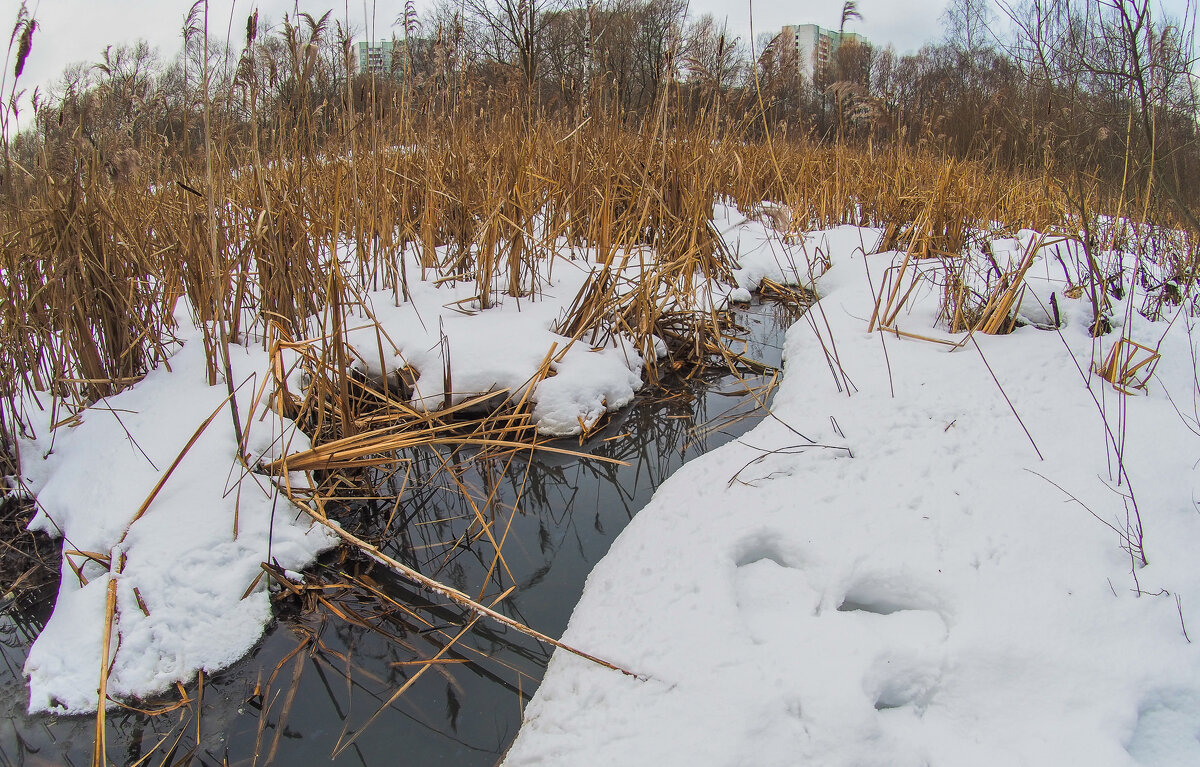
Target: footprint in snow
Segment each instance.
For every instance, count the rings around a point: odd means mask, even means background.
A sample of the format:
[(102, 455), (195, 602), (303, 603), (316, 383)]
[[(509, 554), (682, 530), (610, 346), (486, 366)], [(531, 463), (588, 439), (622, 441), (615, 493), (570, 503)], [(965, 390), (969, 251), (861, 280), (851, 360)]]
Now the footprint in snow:
[(888, 616), (885, 622), (874, 621), (876, 630), (888, 644), (863, 674), (863, 690), (878, 712), (907, 709), (920, 716), (933, 698), (941, 681), (943, 664), (941, 646), (948, 633), (948, 623), (943, 599), (935, 589), (903, 574), (876, 573), (857, 578), (847, 590), (837, 609), (841, 613), (857, 613), (870, 616)]

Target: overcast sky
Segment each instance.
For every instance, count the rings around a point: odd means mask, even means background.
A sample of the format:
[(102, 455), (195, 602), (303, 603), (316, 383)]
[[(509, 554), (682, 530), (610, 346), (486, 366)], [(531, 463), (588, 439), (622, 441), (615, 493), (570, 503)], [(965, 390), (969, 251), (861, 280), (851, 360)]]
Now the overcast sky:
[[(118, 45), (144, 39), (157, 48), (163, 59), (171, 59), (180, 48), (183, 19), (194, 0), (26, 0), (39, 25), (20, 85), (31, 92), (36, 85), (45, 90), (71, 62), (96, 63), (106, 45)], [(880, 47), (890, 44), (903, 54), (941, 37), (940, 17), (947, 0), (857, 0), (863, 19), (851, 22), (847, 29), (864, 34), (872, 43)], [(233, 43), (243, 40), (246, 16), (258, 7), (261, 16), (277, 23), (295, 7), (318, 15), (333, 6), (335, 17), (346, 19), (347, 0), (334, 7), (334, 0), (258, 0), (210, 0), (210, 33), (223, 39), (231, 26)], [(759, 0), (753, 3), (753, 33), (775, 32), (784, 24), (814, 23), (834, 29), (840, 22), (841, 0)], [(357, 0), (348, 4), (350, 25), (361, 30), (374, 26), (377, 38), (391, 37), (393, 20), (403, 11), (403, 0)], [(751, 4), (745, 0), (691, 0), (690, 12), (693, 19), (707, 13), (728, 20), (730, 30), (750, 43)], [(0, 5), (0, 27), (11, 30), (20, 0), (4, 0)], [(1168, 9), (1178, 13), (1187, 0), (1164, 0)], [(432, 0), (415, 0), (419, 12), (428, 9)], [(6, 100), (11, 82), (11, 63), (4, 95)]]

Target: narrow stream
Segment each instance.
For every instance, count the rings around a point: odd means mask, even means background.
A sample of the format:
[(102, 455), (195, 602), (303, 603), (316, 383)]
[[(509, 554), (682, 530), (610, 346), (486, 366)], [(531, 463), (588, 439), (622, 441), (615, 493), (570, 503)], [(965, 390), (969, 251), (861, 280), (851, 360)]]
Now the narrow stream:
[[(281, 602), (281, 614), (252, 655), (187, 691), (199, 704), (155, 716), (117, 709), (108, 712), (108, 757), (115, 764), (277, 765), (496, 765), (520, 727), (522, 711), (540, 681), (552, 649), (499, 624), (479, 621), (455, 643), (449, 643), (471, 619), (462, 610), (417, 589), (382, 568), (343, 552), (329, 556), (313, 570), (309, 586), (326, 586)], [(459, 457), (448, 471), (434, 453), (415, 454), (392, 478), (394, 497), (356, 503), (343, 524), (372, 538), (397, 529), (384, 552), (469, 593), (488, 603), (514, 583), (517, 587), (496, 609), (546, 634), (560, 637), (593, 566), (663, 481), (683, 463), (750, 430), (763, 415), (749, 387), (763, 387), (766, 379), (725, 376), (682, 383), (643, 395), (584, 443), (564, 442), (563, 446), (597, 457), (621, 459), (626, 465), (546, 452), (522, 453), (510, 462)], [(49, 614), (49, 604), (25, 605), (5, 598), (0, 607), (0, 712), (0, 763), (17, 765), (90, 764), (95, 719), (26, 716), (27, 694), (21, 672), (27, 649)], [(786, 305), (758, 304), (738, 310), (734, 319), (747, 330), (745, 356), (778, 367), (783, 333), (794, 316)], [(491, 534), (502, 541), (503, 562), (496, 560), (489, 540), (461, 541), (477, 511), (495, 519)], [(397, 698), (394, 693), (427, 664), (428, 668)], [(436, 481), (417, 483), (415, 477), (432, 475)]]

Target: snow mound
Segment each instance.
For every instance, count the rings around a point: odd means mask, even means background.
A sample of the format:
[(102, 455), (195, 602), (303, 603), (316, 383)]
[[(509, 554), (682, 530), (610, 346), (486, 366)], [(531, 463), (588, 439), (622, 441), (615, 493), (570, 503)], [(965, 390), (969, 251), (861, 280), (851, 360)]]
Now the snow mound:
[[(96, 710), (109, 581), (116, 581), (116, 616), (112, 632), (108, 694), (118, 699), (145, 698), (193, 678), (198, 671), (213, 672), (229, 666), (255, 645), (272, 614), (260, 563), (269, 560), (299, 571), (337, 540), (323, 528), (315, 527), (262, 476), (243, 476), (228, 410), (219, 414), (191, 447), (142, 516), (134, 521), (136, 513), (196, 430), (225, 399), (225, 388), (207, 386), (202, 344), (197, 338), (171, 358), (171, 370), (157, 369), (135, 387), (101, 401), (84, 413), (80, 424), (24, 445), (25, 467), (40, 508), (29, 527), (64, 537), (63, 576), (54, 612), (30, 650), (24, 669), (29, 681), (30, 712), (86, 713)], [(248, 442), (254, 458), (277, 455), (285, 441), (294, 449), (307, 448), (307, 439), (289, 423), (268, 418), (251, 424)], [(232, 347), (235, 376), (268, 369), (265, 353)], [(258, 379), (253, 377), (237, 393), (242, 418), (248, 415)], [(111, 567), (98, 560), (110, 556)]]
[[(553, 280), (548, 279), (537, 295), (520, 299), (498, 295), (490, 309), (463, 311), (477, 291), (472, 284), (436, 286), (432, 281), (411, 281), (408, 300), (399, 302), (390, 291), (371, 293), (365, 298), (371, 314), (347, 338), (369, 376), (382, 376), (407, 367), (417, 375), (410, 404), (419, 411), (434, 411), (445, 405), (449, 382), (451, 405), (503, 389), (515, 401), (527, 395), (537, 406), (532, 417), (540, 433), (552, 436), (569, 436), (590, 428), (605, 414), (628, 404), (642, 384), (643, 358), (623, 338), (595, 349), (554, 332), (553, 328), (598, 264), (559, 258)], [(539, 381), (536, 376), (553, 349), (552, 375)], [(629, 267), (630, 278), (639, 268), (636, 263)], [(419, 273), (417, 263), (409, 271)]]
[(595, 350), (573, 345), (553, 368), (555, 375), (539, 383), (533, 398), (536, 403), (532, 416), (540, 432), (554, 436), (567, 436), (589, 429), (606, 413), (628, 405), (642, 384), (641, 375), (644, 360), (626, 343), (620, 347)]

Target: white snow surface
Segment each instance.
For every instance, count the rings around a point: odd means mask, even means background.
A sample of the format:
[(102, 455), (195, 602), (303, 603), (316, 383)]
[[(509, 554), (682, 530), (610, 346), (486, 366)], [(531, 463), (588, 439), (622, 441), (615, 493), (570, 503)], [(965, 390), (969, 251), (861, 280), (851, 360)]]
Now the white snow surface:
[[(591, 765), (1127, 765), (1200, 765), (1200, 642), (1200, 614), (1200, 469), (1200, 438), (1172, 405), (1194, 420), (1200, 327), (1181, 316), (1169, 327), (1135, 318), (1132, 339), (1154, 346), (1164, 333), (1161, 362), (1145, 394), (1124, 397), (1089, 370), (1107, 354), (1116, 334), (1093, 342), (1087, 302), (1056, 295), (1065, 323), (1061, 334), (1028, 326), (1006, 336), (978, 336), (958, 347), (867, 332), (876, 290), (898, 253), (867, 254), (879, 234), (847, 227), (808, 236), (794, 252), (827, 254), (833, 265), (816, 283), (822, 299), (787, 335), (787, 369), (770, 418), (744, 437), (686, 465), (661, 487), (592, 573), (563, 640), (644, 677), (634, 679), (559, 651), (526, 712), (526, 721), (505, 762), (508, 767)], [(938, 289), (917, 291), (896, 323), (901, 330), (958, 343), (966, 338), (936, 328)], [(743, 240), (742, 288), (791, 268), (782, 245)], [(1148, 566), (1134, 565), (1121, 537), (1131, 513), (1108, 434), (1120, 445), (1142, 519)], [(1055, 265), (1031, 269), (1039, 294), (1053, 292), (1067, 276)], [(1021, 241), (1001, 249), (1017, 258)]]
[[(85, 713), (97, 710), (108, 582), (116, 578), (116, 613), (110, 643), (109, 697), (126, 700), (163, 692), (173, 684), (229, 666), (255, 645), (272, 613), (259, 563), (273, 559), (282, 567), (300, 570), (337, 541), (275, 490), (266, 476), (250, 475), (238, 484), (244, 470), (236, 460), (236, 439), (227, 407), (215, 418), (183, 458), (141, 518), (133, 521), (139, 508), (203, 421), (226, 399), (225, 385), (208, 387), (201, 340), (195, 337), (170, 359), (170, 368), (155, 369), (141, 383), (86, 410), (78, 426), (39, 430), (39, 439), (22, 444), (23, 470), (40, 508), (29, 527), (64, 537), (63, 576), (53, 615), (30, 649), (24, 669), (28, 678), (31, 712)], [(308, 447), (307, 438), (290, 423), (268, 416), (250, 423), (247, 440), (252, 459), (277, 456), (285, 440), (291, 451)], [(268, 362), (265, 353), (233, 346), (230, 355), (235, 378), (253, 376), (237, 393), (242, 418), (246, 418)], [(111, 569), (70, 550), (111, 556)], [(86, 585), (74, 574), (68, 560), (81, 568)], [(305, 481), (303, 475), (292, 475), (293, 483)]]

